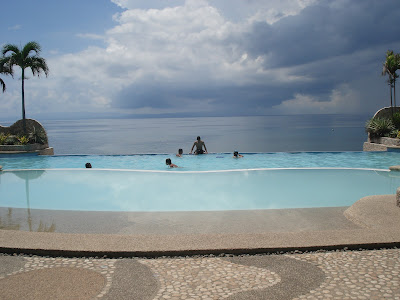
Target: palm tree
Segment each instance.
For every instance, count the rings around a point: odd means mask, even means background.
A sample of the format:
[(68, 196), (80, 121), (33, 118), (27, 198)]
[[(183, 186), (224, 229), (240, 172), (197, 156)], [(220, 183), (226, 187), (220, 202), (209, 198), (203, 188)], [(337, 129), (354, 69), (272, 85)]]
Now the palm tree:
[(22, 109), (23, 129), (25, 134), (26, 132), (25, 103), (24, 90), (24, 80), (28, 78), (25, 77), (25, 69), (30, 68), (34, 77), (36, 74), (39, 78), (40, 73), (43, 71), (47, 78), (49, 70), (47, 65), (45, 59), (39, 56), (41, 50), (41, 46), (36, 42), (32, 41), (29, 42), (21, 49), (16, 46), (17, 45), (7, 44), (3, 47), (2, 52), (3, 57), (0, 65), (7, 65), (11, 68), (14, 66), (19, 66), (22, 71)]
[(383, 65), (382, 75), (384, 75), (388, 74), (389, 76), (389, 82), (391, 98), (392, 100), (392, 86), (393, 88), (393, 102), (395, 108), (396, 106), (396, 90), (395, 88), (396, 84), (396, 80), (399, 76), (396, 73), (397, 70), (400, 69), (400, 54), (394, 54), (393, 50), (388, 50), (386, 53), (386, 57), (385, 61)]

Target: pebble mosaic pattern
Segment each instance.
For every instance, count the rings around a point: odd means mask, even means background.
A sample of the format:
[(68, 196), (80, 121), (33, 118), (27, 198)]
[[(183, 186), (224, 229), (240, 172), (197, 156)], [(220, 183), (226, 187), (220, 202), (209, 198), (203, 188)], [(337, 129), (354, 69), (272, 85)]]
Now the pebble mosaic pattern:
[(30, 271), (32, 271), (50, 268), (63, 267), (79, 268), (91, 270), (99, 273), (103, 275), (106, 279), (106, 283), (101, 293), (96, 298), (100, 298), (104, 296), (108, 291), (111, 286), (112, 279), (112, 275), (115, 270), (114, 264), (116, 260), (108, 259), (86, 259), (72, 258), (74, 259), (66, 258), (54, 258), (35, 256), (30, 257), (25, 257), (26, 262), (24, 268), (14, 272), (8, 274), (4, 276), (0, 276), (0, 280), (8, 276)]
[(222, 260), (218, 258), (184, 258), (180, 259), (169, 259), (141, 260), (140, 262), (151, 267), (161, 283), (161, 287), (157, 295), (153, 300), (164, 299), (176, 300), (185, 299), (221, 299), (226, 298), (236, 293), (250, 290), (266, 288), (280, 282), (280, 277), (271, 271), (250, 266), (239, 265)]
[(294, 299), (391, 299), (400, 300), (400, 249), (389, 249), (387, 250), (359, 251), (300, 254), (289, 256), (297, 259), (314, 264), (323, 270), (326, 274), (326, 279), (322, 285), (318, 288), (310, 291), (309, 294), (300, 296)]
[[(147, 266), (159, 284), (159, 290), (149, 298), (154, 300), (175, 299), (223, 299), (237, 295), (238, 291), (244, 294), (263, 289), (268, 296), (268, 289), (288, 287), (281, 278), (279, 272), (271, 272), (267, 266), (263, 268), (235, 263), (220, 258), (210, 257), (179, 257), (151, 259), (134, 259), (140, 264)], [(304, 253), (282, 254), (279, 258), (290, 260), (294, 259), (317, 267), (324, 273), (322, 284), (305, 293), (294, 295), (293, 299), (389, 299), (400, 300), (400, 249), (383, 249), (379, 250), (316, 252)], [(122, 260), (110, 259), (55, 258), (35, 256), (15, 256), (16, 266), (23, 257), (25, 263), (21, 269), (11, 272), (11, 266), (7, 274), (0, 276), (0, 280), (12, 275), (30, 271), (61, 267), (88, 269), (99, 273), (106, 278), (106, 284), (97, 298), (101, 298), (107, 294), (113, 284), (114, 273), (119, 272), (114, 263)], [(250, 260), (268, 259), (268, 255), (245, 255)], [(298, 269), (293, 276), (302, 276), (303, 269)], [(126, 294), (124, 299), (131, 299), (131, 295)], [(127, 290), (120, 288), (121, 295)], [(128, 275), (126, 284), (130, 284)]]

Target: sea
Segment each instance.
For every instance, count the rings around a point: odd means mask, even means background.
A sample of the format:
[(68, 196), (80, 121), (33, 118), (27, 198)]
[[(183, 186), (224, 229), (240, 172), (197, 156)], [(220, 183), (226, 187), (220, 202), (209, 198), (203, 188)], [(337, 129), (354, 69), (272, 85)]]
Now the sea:
[[(46, 130), (49, 138), (49, 145), (54, 148), (55, 155), (79, 154), (124, 155), (150, 153), (176, 153), (180, 147), (186, 153), (190, 152), (192, 146), (197, 136), (201, 136), (209, 152), (222, 153), (237, 151), (244, 153), (265, 152), (339, 151), (362, 151), (362, 147), (367, 138), (365, 130), (365, 122), (372, 116), (360, 115), (333, 115), (283, 115), (261, 116), (215, 117), (158, 118), (110, 119), (49, 120), (39, 120)], [(2, 126), (9, 126), (13, 122), (8, 122)]]

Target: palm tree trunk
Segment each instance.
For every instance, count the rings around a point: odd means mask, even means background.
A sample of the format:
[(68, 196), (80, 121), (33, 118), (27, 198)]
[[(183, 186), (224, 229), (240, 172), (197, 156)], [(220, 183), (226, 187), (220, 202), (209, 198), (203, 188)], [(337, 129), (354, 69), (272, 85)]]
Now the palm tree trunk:
[(391, 107), (393, 107), (392, 90), (393, 87), (391, 78), (389, 78), (390, 93)]
[(391, 112), (392, 118), (394, 113), (393, 110), (393, 106), (392, 91), (392, 83), (390, 82), (389, 81), (390, 85), (389, 83), (390, 89), (390, 93), (391, 107)]
[(25, 108), (24, 91), (24, 70), (22, 67), (22, 113), (23, 125), (23, 129), (25, 135), (26, 133), (26, 123), (25, 112)]
[(393, 86), (394, 100), (394, 107), (396, 107), (396, 91), (395, 86), (396, 80), (394, 77)]

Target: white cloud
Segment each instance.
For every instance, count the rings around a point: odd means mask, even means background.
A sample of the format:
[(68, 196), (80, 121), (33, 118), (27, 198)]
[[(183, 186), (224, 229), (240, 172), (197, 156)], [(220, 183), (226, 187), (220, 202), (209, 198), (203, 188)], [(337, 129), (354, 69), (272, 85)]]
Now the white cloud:
[(12, 31), (16, 31), (21, 29), (22, 27), (22, 25), (18, 24), (15, 25), (10, 27), (8, 27), (8, 30)]
[[(43, 99), (50, 99), (47, 95), (59, 95), (46, 108), (55, 109), (61, 106), (67, 111), (80, 110), (95, 110), (110, 107), (113, 98), (123, 88), (131, 85), (168, 84), (183, 86), (196, 86), (207, 85), (215, 81), (242, 84), (258, 78), (262, 72), (262, 58), (251, 59), (233, 43), (228, 43), (232, 37), (247, 29), (241, 25), (231, 23), (222, 17), (218, 10), (203, 1), (186, 1), (183, 6), (144, 10), (136, 9), (126, 10), (117, 17), (119, 25), (107, 31), (103, 37), (107, 44), (107, 48), (91, 47), (81, 52), (52, 58), (48, 61), (51, 73), (50, 78), (37, 81), (36, 88), (46, 90)], [(197, 102), (190, 104), (190, 98), (181, 102), (190, 109), (199, 109)], [(80, 37), (101, 39), (101, 37), (80, 33)]]

